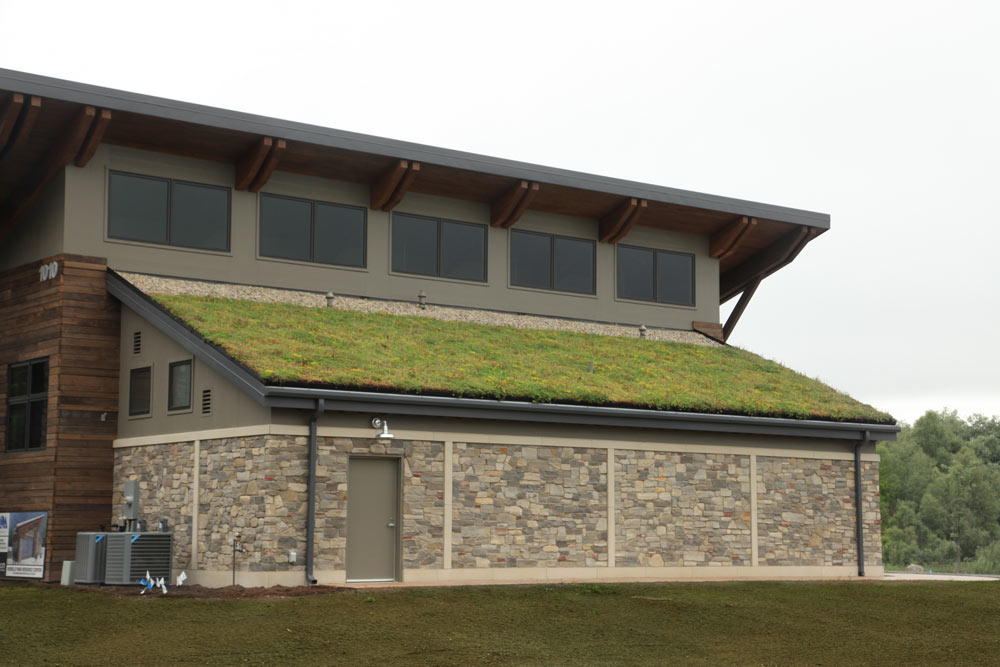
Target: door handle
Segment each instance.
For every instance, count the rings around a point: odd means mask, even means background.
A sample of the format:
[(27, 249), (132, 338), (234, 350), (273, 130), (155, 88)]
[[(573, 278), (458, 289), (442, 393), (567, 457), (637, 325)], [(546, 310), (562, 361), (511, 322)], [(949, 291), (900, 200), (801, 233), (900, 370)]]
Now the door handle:
[(394, 527), (396, 526), (395, 522), (393, 518), (389, 518), (387, 526), (390, 527)]

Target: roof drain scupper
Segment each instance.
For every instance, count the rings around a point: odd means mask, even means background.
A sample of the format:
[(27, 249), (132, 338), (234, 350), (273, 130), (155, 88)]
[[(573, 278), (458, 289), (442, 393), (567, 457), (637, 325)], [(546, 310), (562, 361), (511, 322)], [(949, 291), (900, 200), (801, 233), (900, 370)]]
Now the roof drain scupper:
[(859, 577), (865, 577), (865, 565), (863, 520), (861, 458), (861, 449), (870, 442), (870, 432), (866, 430), (863, 434), (863, 439), (856, 443), (854, 451), (854, 476), (856, 520), (857, 565)]
[(325, 410), (325, 399), (319, 398), (316, 402), (315, 410), (310, 414), (308, 445), (309, 446), (306, 533), (306, 577), (308, 584), (313, 585), (318, 584), (313, 572), (315, 522), (315, 505), (316, 471), (318, 454), (317, 435), (317, 421), (319, 417)]

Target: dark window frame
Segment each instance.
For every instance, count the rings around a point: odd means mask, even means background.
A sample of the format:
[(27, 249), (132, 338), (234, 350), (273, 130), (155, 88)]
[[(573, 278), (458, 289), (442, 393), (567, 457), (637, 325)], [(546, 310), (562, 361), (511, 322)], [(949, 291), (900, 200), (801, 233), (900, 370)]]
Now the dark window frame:
[[(592, 239), (581, 238), (528, 230), (517, 230), (511, 229), (509, 248), (513, 247), (513, 234), (525, 234), (546, 237), (550, 238), (549, 253), (549, 287), (539, 287), (514, 282), (512, 267), (509, 267), (510, 285), (515, 287), (556, 292), (561, 294), (584, 295), (596, 295), (597, 273), (597, 242)], [(591, 292), (581, 292), (555, 289), (556, 267), (555, 257), (556, 253), (556, 243), (557, 239), (562, 239), (579, 242), (587, 242), (593, 250), (592, 259), (592, 277)], [(513, 264), (513, 252), (509, 251), (509, 262)]]
[[(696, 308), (696, 257), (694, 253), (622, 244), (615, 244), (615, 265), (616, 298), (629, 301), (637, 301), (645, 303), (653, 303), (665, 305)], [(620, 275), (618, 266), (620, 259), (619, 248), (649, 252), (653, 255), (652, 289), (654, 296), (652, 300), (635, 297), (621, 297)], [(659, 299), (657, 278), (658, 274), (659, 258), (661, 254), (691, 257), (691, 297), (688, 303), (669, 301), (663, 301)]]
[[(168, 367), (167, 406), (168, 412), (190, 411), (193, 406), (193, 359), (180, 360), (182, 361), (171, 362)], [(171, 403), (173, 396), (174, 369), (185, 365), (189, 367), (189, 381), (187, 401), (187, 405), (174, 405)]]
[[(42, 450), (46, 447), (49, 373), (49, 357), (44, 357), (8, 364), (7, 407), (5, 442), (5, 451), (10, 452)], [(26, 405), (23, 442), (16, 446), (12, 446), (11, 437), (12, 429), (12, 406)], [(31, 438), (31, 423), (32, 407), (41, 401), (43, 412), (39, 444), (32, 446), (30, 442)], [(12, 395), (13, 377), (14, 370), (23, 367), (27, 368), (27, 394)], [(33, 367), (40, 365), (44, 366), (45, 390), (40, 392), (32, 392)]]
[[(107, 235), (109, 239), (138, 243), (146, 243), (151, 245), (175, 247), (208, 252), (231, 252), (232, 226), (232, 189), (228, 187), (183, 180), (115, 170), (109, 170), (108, 189)], [(125, 176), (163, 182), (167, 182), (166, 209), (166, 243), (160, 243), (153, 241), (147, 241), (112, 235), (111, 230), (111, 205), (114, 180), (115, 175)], [(226, 195), (226, 243), (225, 248), (209, 248), (173, 243), (171, 239), (173, 208), (173, 187), (175, 183), (185, 185), (225, 191)]]
[[(128, 417), (142, 417), (152, 415), (153, 397), (153, 388), (152, 365), (148, 365), (130, 369), (128, 395), (129, 399), (128, 412)], [(148, 371), (149, 384), (149, 388), (148, 392), (149, 396), (145, 411), (139, 412), (134, 410), (133, 401), (133, 389), (135, 381), (135, 374), (140, 371)]]
[[(478, 223), (399, 212), (402, 216), (436, 222), (436, 241), (435, 246), (436, 252), (435, 273), (431, 274), (409, 272), (396, 269), (394, 263), (392, 237), (395, 233), (396, 213), (392, 213), (392, 225), (390, 241), (390, 271), (395, 274), (413, 276), (418, 276), (456, 281), (468, 283), (483, 284), (488, 283), (489, 229), (488, 225)], [(458, 278), (447, 276), (441, 274), (442, 256), (442, 223), (475, 227), (481, 229), (483, 233), (483, 251), (482, 256), (483, 278), (479, 279)]]
[[(271, 193), (261, 193), (258, 202), (258, 227), (257, 234), (258, 252), (260, 257), (285, 261), (314, 263), (326, 266), (333, 266), (360, 269), (367, 269), (368, 239), (367, 234), (368, 230), (367, 207), (358, 206)], [(310, 228), (309, 233), (310, 259), (300, 259), (265, 254), (261, 238), (263, 223), (262, 214), (263, 208), (259, 203), (266, 197), (291, 200), (310, 204)], [(362, 212), (363, 219), (362, 238), (362, 264), (341, 264), (316, 260), (316, 204), (335, 207), (358, 210)]]

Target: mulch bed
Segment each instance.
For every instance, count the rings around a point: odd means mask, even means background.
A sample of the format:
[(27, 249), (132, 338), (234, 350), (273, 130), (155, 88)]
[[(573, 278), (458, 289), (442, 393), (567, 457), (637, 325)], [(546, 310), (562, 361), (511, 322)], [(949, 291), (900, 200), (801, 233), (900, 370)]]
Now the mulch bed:
[[(237, 585), (218, 588), (212, 588), (199, 585), (168, 586), (166, 596), (155, 588), (145, 593), (142, 597), (174, 597), (212, 599), (259, 599), (297, 597), (313, 595), (326, 595), (354, 590), (344, 587), (319, 585), (315, 586), (301, 586), (245, 587)], [(144, 589), (138, 585), (128, 586), (80, 585), (68, 588), (82, 592), (94, 592), (115, 597), (139, 597)], [(37, 583), (41, 586), (52, 586), (52, 584)]]

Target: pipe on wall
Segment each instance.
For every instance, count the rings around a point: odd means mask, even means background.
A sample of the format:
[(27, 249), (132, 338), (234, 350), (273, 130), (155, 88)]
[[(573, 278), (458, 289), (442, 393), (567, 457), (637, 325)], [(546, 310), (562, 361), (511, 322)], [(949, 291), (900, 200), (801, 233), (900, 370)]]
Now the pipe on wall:
[(308, 584), (314, 585), (318, 582), (313, 572), (315, 520), (315, 503), (316, 471), (318, 454), (317, 433), (317, 421), (319, 417), (325, 410), (325, 399), (319, 398), (316, 402), (315, 410), (310, 414), (308, 443), (309, 449), (307, 499), (306, 537), (307, 541), (306, 552), (306, 578)]
[(856, 443), (854, 450), (854, 473), (856, 520), (857, 565), (859, 577), (865, 577), (865, 565), (863, 521), (861, 457), (861, 449), (871, 441), (869, 431), (864, 431), (862, 440)]

